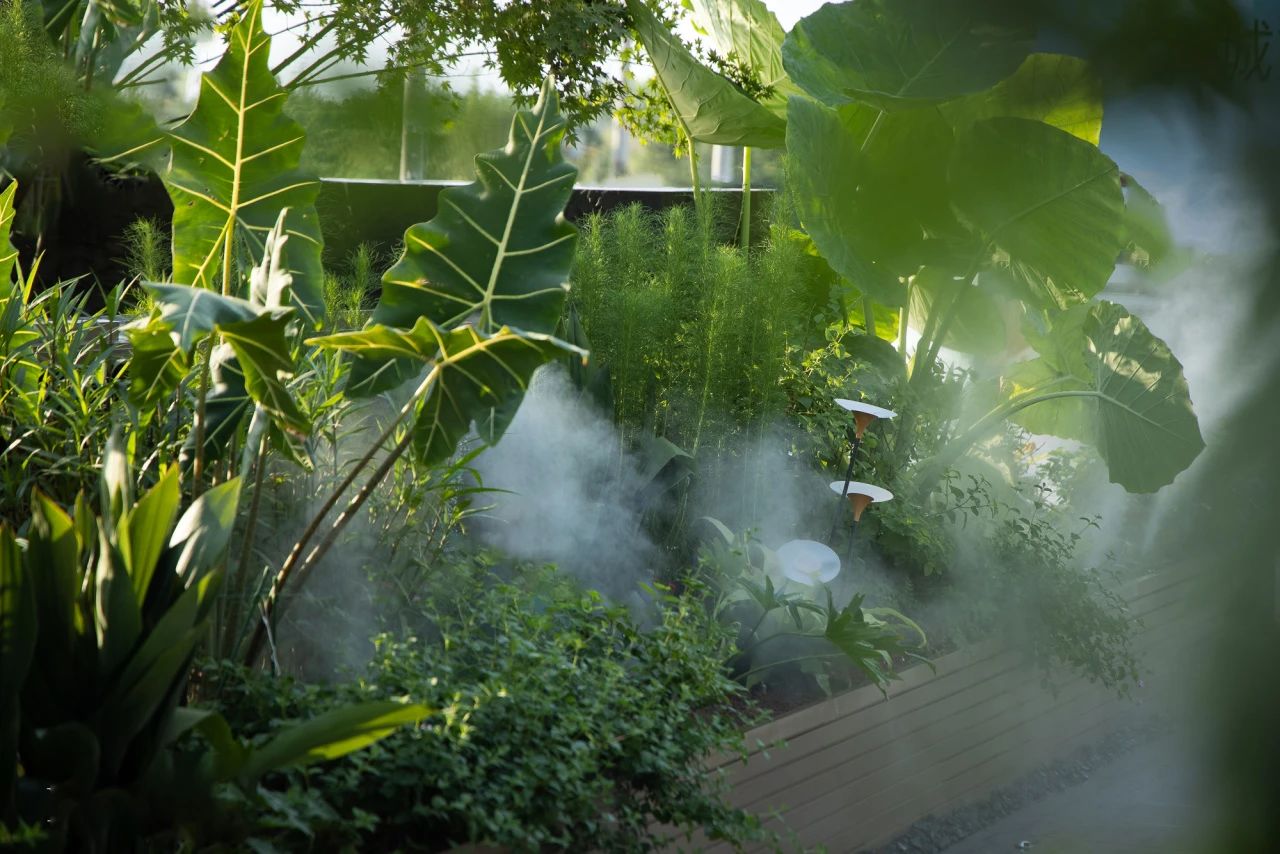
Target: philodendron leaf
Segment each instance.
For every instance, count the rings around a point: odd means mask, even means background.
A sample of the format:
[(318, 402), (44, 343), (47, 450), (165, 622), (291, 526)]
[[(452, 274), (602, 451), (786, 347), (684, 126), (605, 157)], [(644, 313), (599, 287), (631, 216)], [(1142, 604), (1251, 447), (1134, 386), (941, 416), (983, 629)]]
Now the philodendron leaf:
[[(305, 136), (301, 126), (283, 113), (286, 93), (272, 76), (269, 65), (270, 39), (261, 28), (262, 0), (253, 0), (244, 7), (240, 21), (229, 31), (225, 53), (212, 71), (202, 75), (197, 107), (168, 137), (172, 148), (171, 166), (163, 177), (174, 203), (174, 277), (177, 282), (222, 291), (223, 277), (233, 272), (227, 265), (240, 264), (243, 270), (263, 255), (264, 239), (284, 208), (289, 208), (287, 266), (292, 276), (295, 302), (310, 320), (318, 322), (324, 313), (321, 258), (322, 238), (314, 205), (319, 189), (318, 179), (298, 169)], [(236, 258), (239, 245), (247, 250), (248, 258)]]
[(1027, 57), (1015, 73), (992, 88), (939, 105), (938, 109), (957, 131), (977, 121), (998, 117), (1015, 117), (1036, 120), (1058, 128), (1094, 145), (1099, 144), (1103, 115), (1101, 83), (1090, 71), (1086, 60), (1062, 54), (1036, 53)]
[(430, 388), (423, 400), (413, 427), (415, 453), (424, 464), (447, 460), (475, 421), (490, 425), (490, 432), (481, 436), (490, 445), (500, 439), (504, 421), (486, 418), (489, 411), (522, 394), (535, 370), (546, 362), (573, 352), (585, 359), (586, 352), (549, 335), (522, 332), (505, 327), (486, 337), (469, 325), (445, 332), (423, 317), (410, 331), (381, 326), (312, 339), (308, 343), (377, 359), (398, 359), (431, 364)]
[(12, 288), (13, 272), (15, 268), (18, 256), (17, 250), (11, 243), (9, 238), (14, 217), (14, 201), (17, 189), (17, 181), (12, 181), (0, 194), (0, 296), (6, 296)]
[(1018, 118), (994, 118), (975, 123), (957, 138), (948, 171), (953, 206), (959, 215), (1009, 257), (1011, 268), (1029, 283), (1044, 308), (1060, 308), (1089, 299), (1105, 286), (1123, 246), (1122, 219), (1124, 207), (1115, 163), (1090, 144), (1044, 123)]
[(170, 395), (186, 375), (189, 367), (188, 353), (174, 342), (168, 326), (164, 324), (151, 323), (145, 327), (128, 329), (131, 348), (131, 356), (128, 369), (129, 379), (128, 396), (130, 403), (137, 407), (144, 424), (148, 421), (156, 408)]
[(700, 63), (679, 41), (663, 22), (639, 0), (627, 0), (627, 6), (641, 41), (682, 125), (694, 140), (711, 144), (781, 149), (785, 142), (785, 122), (776, 114), (741, 91), (730, 81)]
[(1089, 373), (1088, 378), (1059, 374), (1044, 357), (1016, 366), (1010, 373), (1015, 403), (1020, 397), (1030, 404), (1015, 414), (1014, 420), (1029, 430), (1093, 443), (1108, 466), (1110, 479), (1131, 492), (1153, 492), (1167, 484), (1192, 463), (1204, 446), (1181, 365), (1163, 341), (1152, 334), (1142, 321), (1117, 304), (1104, 301), (1093, 305), (1081, 325), (1079, 342)]
[(1001, 23), (992, 15), (984, 14), (983, 3), (956, 3), (950, 0), (862, 0), (844, 3), (829, 3), (799, 21), (788, 35), (782, 49), (784, 65), (792, 80), (816, 99), (832, 106), (858, 101), (883, 109), (895, 109), (943, 101), (990, 87), (1014, 72), (1029, 52), (1033, 33), (1026, 27)]
[(223, 339), (234, 351), (249, 395), (278, 424), (297, 435), (306, 435), (310, 429), (309, 421), (285, 385), (285, 380), (293, 375), (294, 368), (286, 328), (290, 319), (264, 313), (251, 320), (222, 324), (217, 327)]
[(696, 21), (706, 32), (722, 55), (743, 63), (770, 92), (759, 102), (778, 116), (785, 118), (788, 97), (801, 92), (787, 75), (783, 66), (781, 50), (786, 34), (773, 12), (760, 0), (693, 0), (692, 4)]
[[(507, 147), (475, 157), (478, 180), (465, 186), (446, 188), (439, 195), (439, 212), (433, 220), (410, 227), (405, 234), (405, 253), (382, 278), (382, 295), (372, 317), (372, 323), (409, 330), (423, 318), (446, 331), (472, 318), (483, 335), (507, 325), (531, 332), (553, 334), (561, 318), (578, 232), (562, 215), (578, 171), (562, 159), (560, 147), (566, 125), (551, 81), (547, 80), (532, 111), (517, 112)], [(420, 371), (421, 364), (411, 359), (393, 359), (368, 351), (352, 365), (347, 392), (357, 395), (375, 394), (394, 387)]]
[(899, 278), (916, 273), (922, 244), (931, 230), (956, 228), (946, 198), (945, 166), (951, 143), (951, 131), (934, 110), (902, 111), (882, 114), (864, 105), (847, 105), (836, 110), (798, 96), (791, 101), (787, 130), (788, 176), (796, 195), (801, 221), (821, 254), (836, 272), (879, 302), (896, 308), (904, 304), (907, 290)]

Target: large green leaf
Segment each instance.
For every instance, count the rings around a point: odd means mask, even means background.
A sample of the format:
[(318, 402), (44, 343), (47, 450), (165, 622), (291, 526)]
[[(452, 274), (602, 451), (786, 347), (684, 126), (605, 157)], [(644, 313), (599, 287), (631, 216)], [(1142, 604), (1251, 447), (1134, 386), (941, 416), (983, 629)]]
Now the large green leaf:
[[(169, 135), (172, 151), (171, 167), (163, 177), (174, 203), (174, 277), (177, 282), (225, 292), (220, 274), (230, 274), (227, 263), (244, 270), (262, 256), (265, 237), (283, 209), (289, 208), (287, 266), (292, 275), (295, 301), (311, 320), (323, 317), (322, 237), (314, 205), (320, 182), (299, 169), (304, 137), (302, 127), (283, 113), (286, 93), (271, 75), (269, 64), (270, 40), (261, 27), (262, 0), (254, 0), (244, 8), (241, 19), (228, 33), (226, 50), (214, 70), (202, 76), (196, 110)], [(237, 247), (244, 246), (248, 257), (237, 257)]]
[[(383, 291), (371, 322), (410, 330), (422, 317), (447, 330), (474, 316), (483, 335), (507, 325), (531, 332), (552, 334), (561, 318), (578, 232), (563, 216), (577, 170), (562, 159), (560, 146), (566, 127), (551, 80), (546, 81), (534, 110), (516, 113), (507, 147), (475, 157), (478, 180), (465, 186), (447, 188), (441, 192), (437, 217), (407, 229), (403, 256), (382, 278)], [(375, 394), (396, 386), (421, 369), (419, 362), (364, 356), (352, 366), (347, 390), (353, 394)]]
[(1094, 443), (1108, 467), (1110, 479), (1131, 492), (1153, 492), (1172, 481), (1177, 474), (1187, 468), (1204, 447), (1181, 365), (1163, 341), (1152, 334), (1142, 321), (1117, 304), (1104, 301), (1092, 306), (1080, 327), (1080, 343), (1090, 377), (1059, 374), (1044, 357), (1015, 367), (1011, 374), (1014, 394), (1030, 400), (1046, 398), (1019, 411), (1014, 419), (1029, 430)]
[(999, 23), (994, 15), (986, 14), (982, 3), (960, 3), (950, 0), (861, 0), (857, 2), (829, 3), (797, 23), (785, 40), (782, 51), (785, 68), (793, 81), (812, 96), (832, 106), (857, 100), (886, 110), (941, 101), (988, 88), (1014, 72), (1029, 52), (1032, 34), (1027, 28)]
[(771, 93), (759, 102), (776, 114), (785, 118), (788, 97), (801, 92), (787, 75), (783, 66), (781, 50), (786, 34), (773, 12), (760, 0), (693, 0), (692, 5), (696, 20), (721, 54), (743, 63)]
[(159, 321), (169, 327), (182, 350), (189, 353), (196, 344), (219, 325), (251, 320), (258, 316), (261, 309), (247, 300), (221, 294), (195, 286), (148, 283), (144, 285), (160, 306)]
[(375, 701), (334, 709), (308, 721), (290, 726), (261, 747), (251, 751), (239, 769), (239, 778), (251, 783), (269, 771), (339, 757), (378, 741), (403, 726), (416, 723), (433, 713), (427, 706), (389, 701)]
[(9, 238), (14, 217), (14, 201), (17, 189), (17, 181), (12, 181), (0, 194), (0, 296), (7, 295), (12, 286), (13, 273), (18, 257), (17, 251), (12, 245)]
[(239, 478), (233, 478), (206, 491), (185, 511), (173, 529), (166, 556), (166, 568), (175, 574), (183, 586), (191, 587), (217, 565), (225, 552), (234, 527), (239, 497)]
[(158, 482), (140, 498), (127, 512), (121, 522), (129, 528), (127, 562), (139, 608), (143, 605), (150, 590), (152, 578), (157, 564), (166, 546), (169, 533), (177, 516), (180, 502), (180, 483), (178, 469), (170, 465), (162, 474)]
[(1076, 57), (1058, 54), (1036, 53), (1027, 57), (1015, 74), (989, 89), (939, 105), (942, 114), (958, 131), (979, 120), (1000, 117), (1015, 117), (1041, 121), (1095, 145), (1099, 144), (1103, 115), (1101, 83), (1090, 71), (1086, 61)]
[(224, 340), (234, 350), (249, 395), (275, 422), (296, 435), (306, 435), (310, 429), (309, 421), (292, 396), (285, 384), (285, 380), (293, 375), (294, 368), (286, 328), (290, 319), (264, 313), (251, 320), (217, 326)]
[(146, 327), (128, 329), (131, 352), (128, 370), (129, 379), (128, 399), (138, 410), (144, 424), (148, 422), (155, 409), (167, 398), (187, 374), (189, 367), (188, 354), (174, 342), (167, 325), (160, 323), (149, 323)]
[(992, 355), (1004, 352), (1007, 342), (1007, 333), (1000, 305), (985, 291), (962, 280), (957, 280), (938, 268), (925, 267), (912, 279), (911, 306), (908, 316), (912, 327), (922, 331), (933, 312), (950, 313), (954, 302), (955, 314), (943, 338), (943, 345), (963, 353)]
[(1083, 301), (1101, 291), (1110, 276), (1123, 245), (1122, 227), (1123, 204), (1116, 165), (1093, 145), (1043, 123), (1019, 118), (994, 118), (975, 123), (957, 138), (948, 172), (954, 208), (964, 220), (983, 233), (1008, 258), (1014, 271), (1028, 282), (1044, 307), (1059, 308)]
[(394, 359), (432, 366), (431, 386), (423, 400), (414, 425), (414, 451), (425, 464), (447, 459), (474, 423), (487, 428), (480, 430), (482, 440), (492, 444), (498, 440), (507, 420), (488, 417), (489, 412), (523, 393), (534, 371), (545, 362), (574, 352), (584, 359), (586, 352), (549, 335), (521, 332), (504, 327), (488, 337), (480, 334), (470, 325), (446, 332), (422, 317), (411, 331), (378, 325), (359, 331), (309, 339), (313, 345), (341, 350), (367, 358), (386, 360)]
[(1157, 200), (1139, 183), (1131, 176), (1125, 175), (1124, 179), (1125, 209), (1123, 229), (1127, 259), (1137, 266), (1144, 268), (1157, 267), (1170, 256), (1174, 248), (1174, 241), (1164, 210)]
[(626, 0), (638, 34), (679, 119), (694, 140), (711, 144), (781, 149), (785, 142), (785, 122), (777, 115), (741, 91), (730, 81), (703, 65), (683, 46), (675, 35), (639, 0)]
[(787, 127), (788, 172), (802, 222), (821, 254), (839, 274), (883, 304), (898, 307), (905, 303), (906, 289), (899, 279), (916, 273), (925, 239), (933, 232), (954, 227), (946, 200), (945, 166), (951, 143), (951, 131), (933, 109), (885, 113), (857, 104), (831, 109), (806, 98), (792, 98)]

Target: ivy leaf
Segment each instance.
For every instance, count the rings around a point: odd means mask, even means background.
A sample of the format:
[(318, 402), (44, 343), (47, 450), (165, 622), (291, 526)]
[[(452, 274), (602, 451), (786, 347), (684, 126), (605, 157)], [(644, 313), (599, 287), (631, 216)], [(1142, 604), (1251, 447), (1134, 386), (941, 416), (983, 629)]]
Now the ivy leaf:
[(990, 87), (1014, 72), (1027, 55), (1034, 34), (1028, 27), (996, 21), (980, 4), (935, 0), (861, 0), (855, 3), (829, 3), (796, 24), (783, 43), (783, 63), (792, 80), (813, 97), (832, 107), (856, 101), (887, 110), (940, 102)]
[[(440, 193), (437, 217), (406, 230), (404, 255), (382, 278), (382, 295), (372, 317), (372, 323), (409, 330), (424, 318), (437, 328), (450, 329), (471, 318), (482, 335), (507, 325), (535, 333), (553, 334), (562, 314), (578, 231), (562, 215), (578, 172), (562, 158), (560, 147), (566, 127), (551, 80), (547, 80), (533, 109), (516, 113), (507, 147), (475, 157), (477, 181), (464, 186), (447, 188)], [(352, 395), (370, 395), (394, 388), (421, 369), (411, 358), (390, 358), (370, 351), (353, 363), (347, 389)]]
[(274, 421), (296, 435), (306, 435), (310, 428), (308, 420), (299, 408), (283, 381), (293, 375), (292, 355), (286, 334), (289, 318), (265, 313), (250, 320), (218, 325), (218, 330), (235, 354), (244, 377), (245, 389), (250, 397), (269, 414)]
[(226, 50), (214, 70), (202, 76), (196, 109), (168, 136), (172, 149), (171, 165), (163, 177), (175, 208), (173, 222), (174, 278), (178, 283), (222, 291), (219, 274), (228, 275), (227, 264), (248, 265), (248, 258), (236, 258), (236, 247), (243, 246), (252, 260), (263, 256), (265, 238), (284, 208), (289, 208), (287, 266), (293, 277), (296, 302), (308, 319), (317, 323), (324, 313), (321, 257), (322, 237), (314, 205), (319, 189), (318, 179), (298, 169), (305, 137), (301, 126), (283, 113), (286, 94), (271, 74), (268, 61), (270, 38), (262, 31), (262, 0), (252, 0), (228, 35)]
[[(523, 332), (504, 327), (488, 337), (469, 325), (448, 332), (422, 317), (410, 331), (377, 325), (362, 330), (310, 339), (312, 345), (341, 350), (368, 358), (412, 360), (415, 364), (431, 364), (430, 387), (419, 409), (413, 428), (415, 453), (425, 465), (448, 459), (474, 422), (485, 418), (489, 411), (524, 393), (533, 372), (545, 362), (564, 356), (567, 351), (585, 359), (586, 352), (549, 335)], [(496, 422), (495, 434), (483, 437), (490, 443), (496, 442), (505, 423)]]
[(785, 142), (785, 122), (777, 115), (739, 90), (733, 83), (700, 63), (640, 0), (627, 0), (627, 5), (638, 34), (679, 119), (694, 140), (711, 144), (768, 148), (782, 148)]
[(1104, 288), (1123, 246), (1122, 223), (1123, 205), (1116, 164), (1089, 143), (1043, 123), (1019, 118), (994, 118), (975, 123), (957, 138), (948, 171), (954, 207), (958, 214), (1008, 256), (1012, 267), (1030, 286), (1043, 307), (1062, 308), (1087, 300)]

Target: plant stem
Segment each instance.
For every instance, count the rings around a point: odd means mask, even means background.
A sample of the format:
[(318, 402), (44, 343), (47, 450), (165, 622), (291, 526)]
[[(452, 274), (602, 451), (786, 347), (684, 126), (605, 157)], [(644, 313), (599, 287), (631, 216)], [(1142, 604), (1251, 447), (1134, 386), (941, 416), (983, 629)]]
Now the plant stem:
[(751, 209), (752, 205), (751, 192), (751, 168), (752, 148), (744, 145), (743, 150), (742, 181), (742, 197), (740, 207), (740, 227), (739, 246), (745, 250), (750, 248), (751, 236)]
[(203, 343), (202, 365), (198, 385), (195, 419), (195, 455), (193, 465), (193, 481), (192, 492), (193, 498), (198, 497), (203, 491), (204, 457), (206, 436), (207, 402), (207, 393), (211, 378), (211, 359), (214, 335), (210, 334)]
[[(294, 545), (273, 581), (263, 607), (264, 620), (273, 620), (275, 608), (285, 586), (296, 569), (306, 547), (319, 530), (328, 514), (337, 504), (345, 492), (372, 461), (382, 447), (393, 437), (398, 426), (413, 410), (434, 384), (439, 372), (439, 365), (433, 367), (426, 377), (380, 435), (342, 481), (327, 498)], [(302, 565), (312, 565), (321, 557), (337, 534), (368, 496), (366, 490), (362, 490), (335, 522), (336, 530), (331, 530), (322, 546), (308, 555)], [(251, 641), (245, 657), (246, 664), (252, 665), (260, 650), (264, 638), (264, 624), (260, 622)], [(411, 430), (374, 475), (379, 482), (408, 445), (408, 438), (412, 436)]]
[(864, 295), (862, 299), (863, 317), (866, 334), (872, 337), (877, 337), (874, 306), (873, 301), (870, 296)]
[(223, 625), (223, 630), (228, 633), (224, 641), (230, 640), (230, 645), (224, 642), (222, 654), (228, 657), (234, 654), (234, 648), (239, 638), (238, 628), (242, 617), (242, 603), (245, 592), (245, 583), (252, 554), (261, 501), (266, 466), (267, 434), (263, 431), (255, 458), (255, 467), (252, 498), (236, 573), (232, 580), (232, 597), (229, 612), (229, 617)]
[(770, 669), (775, 667), (807, 661), (834, 658), (843, 658), (848, 657), (843, 653), (825, 653), (823, 654), (815, 654), (780, 660), (756, 667), (751, 669), (737, 678), (741, 681), (745, 682), (748, 678), (756, 674)]
[(903, 306), (900, 310), (899, 323), (899, 337), (898, 346), (900, 354), (905, 362), (907, 358), (908, 335), (912, 290), (912, 283), (908, 279), (907, 286), (907, 297)]

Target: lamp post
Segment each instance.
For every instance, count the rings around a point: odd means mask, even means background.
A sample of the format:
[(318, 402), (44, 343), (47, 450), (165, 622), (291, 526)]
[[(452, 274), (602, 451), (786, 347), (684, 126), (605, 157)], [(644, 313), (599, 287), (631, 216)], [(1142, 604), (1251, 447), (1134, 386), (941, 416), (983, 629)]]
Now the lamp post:
[[(888, 409), (859, 401), (837, 398), (834, 403), (853, 414), (854, 424), (846, 430), (850, 444), (849, 461), (844, 480), (832, 484), (832, 489), (836, 491), (844, 498), (849, 496), (849, 488), (855, 483), (851, 481), (857, 455), (862, 443), (863, 437), (868, 426), (877, 419), (893, 419), (897, 413)], [(859, 506), (855, 503), (854, 508), (855, 531), (857, 523), (866, 504)], [(828, 537), (829, 541), (834, 537), (839, 518), (838, 514), (833, 520), (833, 524)], [(893, 496), (882, 489), (889, 497), (880, 500), (887, 500)], [(840, 484), (844, 484), (840, 489), (836, 486)], [(875, 490), (880, 487), (870, 487)]]

